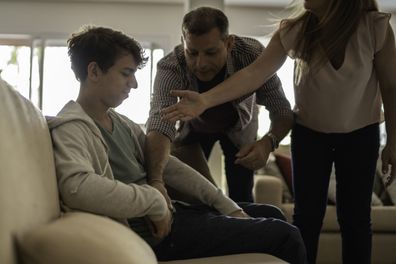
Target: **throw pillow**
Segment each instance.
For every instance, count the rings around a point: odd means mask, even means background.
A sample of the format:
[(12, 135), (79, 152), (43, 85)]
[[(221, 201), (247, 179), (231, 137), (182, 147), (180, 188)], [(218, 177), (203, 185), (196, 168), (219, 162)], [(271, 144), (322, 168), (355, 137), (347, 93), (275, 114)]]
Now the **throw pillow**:
[(293, 191), (292, 174), (292, 170), (291, 157), (283, 154), (275, 153), (274, 154), (274, 155), (276, 159), (276, 164), (277, 164), (292, 195), (293, 195)]
[(24, 264), (69, 264), (73, 263), (96, 264), (106, 264), (110, 263), (131, 264), (143, 263), (152, 264), (157, 263), (155, 255), (149, 246), (136, 234), (127, 227), (119, 223), (108, 218), (87, 213), (77, 212), (72, 213), (67, 213), (62, 217), (48, 224), (31, 231), (18, 238), (17, 244)]

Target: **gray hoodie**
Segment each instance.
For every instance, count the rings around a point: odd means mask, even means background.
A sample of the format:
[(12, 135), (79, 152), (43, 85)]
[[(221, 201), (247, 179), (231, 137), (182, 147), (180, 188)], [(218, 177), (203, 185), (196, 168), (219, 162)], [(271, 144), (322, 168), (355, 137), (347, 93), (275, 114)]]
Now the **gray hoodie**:
[[(48, 121), (53, 141), (57, 177), (62, 203), (65, 210), (79, 210), (107, 216), (125, 223), (125, 219), (130, 218), (147, 216), (152, 220), (156, 221), (165, 218), (167, 211), (167, 203), (159, 191), (149, 185), (125, 184), (119, 181), (115, 180), (108, 159), (108, 147), (99, 130), (92, 119), (87, 115), (78, 103), (70, 100), (56, 116)], [(165, 183), (179, 191), (193, 196), (203, 203), (213, 207), (223, 214), (229, 214), (241, 208), (218, 189), (197, 172), (171, 155), (163, 175)], [(112, 110), (108, 110), (112, 117), (118, 118), (130, 128), (132, 140), (136, 143), (137, 159), (141, 164), (145, 164), (143, 149), (146, 136), (140, 127), (126, 117), (119, 114)]]

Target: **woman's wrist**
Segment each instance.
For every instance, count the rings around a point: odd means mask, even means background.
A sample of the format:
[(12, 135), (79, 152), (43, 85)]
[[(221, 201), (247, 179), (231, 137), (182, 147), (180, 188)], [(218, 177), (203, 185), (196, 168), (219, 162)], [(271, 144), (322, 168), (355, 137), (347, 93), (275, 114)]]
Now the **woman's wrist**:
[(216, 102), (212, 100), (216, 97), (210, 95), (210, 94), (207, 93), (209, 92), (205, 92), (201, 94), (202, 103), (204, 110), (205, 110), (212, 107), (216, 105)]

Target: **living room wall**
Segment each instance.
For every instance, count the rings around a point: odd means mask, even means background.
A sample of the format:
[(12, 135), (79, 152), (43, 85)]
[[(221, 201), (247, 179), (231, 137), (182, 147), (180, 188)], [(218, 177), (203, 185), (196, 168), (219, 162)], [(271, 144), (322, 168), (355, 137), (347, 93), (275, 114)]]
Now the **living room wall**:
[[(89, 1), (44, 1), (2, 1), (0, 3), (0, 34), (24, 34), (36, 36), (66, 37), (72, 32), (76, 31), (82, 24), (96, 24), (116, 28), (134, 36), (139, 40), (153, 42), (168, 51), (176, 44), (180, 43), (180, 24), (185, 10), (183, 5), (175, 3), (161, 4), (131, 2), (127, 3), (121, 1), (112, 3)], [(230, 20), (230, 31), (239, 35), (260, 36), (270, 33), (274, 28), (275, 18), (285, 17), (286, 13), (282, 12), (282, 8), (226, 5), (224, 10)], [(395, 15), (392, 24), (396, 26)]]

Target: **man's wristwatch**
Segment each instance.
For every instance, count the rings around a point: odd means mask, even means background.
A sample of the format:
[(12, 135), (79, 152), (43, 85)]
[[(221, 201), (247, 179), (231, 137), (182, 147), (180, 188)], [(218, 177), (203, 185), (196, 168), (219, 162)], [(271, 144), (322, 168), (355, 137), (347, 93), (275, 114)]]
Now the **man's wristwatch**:
[(278, 139), (272, 132), (269, 132), (264, 135), (267, 136), (271, 141), (272, 151), (274, 151), (277, 147), (278, 149), (279, 144), (279, 140)]

